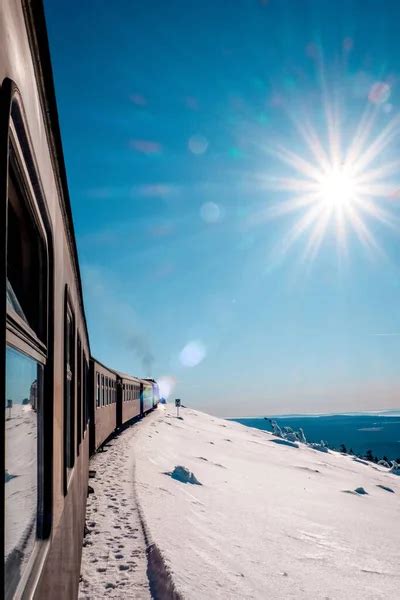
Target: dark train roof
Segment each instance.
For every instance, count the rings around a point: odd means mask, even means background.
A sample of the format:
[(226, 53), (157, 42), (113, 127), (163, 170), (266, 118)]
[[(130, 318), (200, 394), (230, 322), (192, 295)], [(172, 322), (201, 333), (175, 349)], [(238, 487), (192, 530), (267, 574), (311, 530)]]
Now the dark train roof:
[(116, 371), (117, 375), (122, 379), (131, 380), (136, 382), (140, 382), (142, 380), (139, 377), (127, 374), (122, 372)]
[(88, 345), (90, 351), (90, 342), (83, 301), (83, 294), (76, 240), (74, 230), (73, 220), (63, 151), (51, 59), (43, 4), (41, 0), (27, 0), (22, 3), (38, 89), (49, 148), (56, 181), (58, 188), (61, 210), (66, 227), (66, 231), (74, 266), (76, 281), (80, 297), (81, 309), (87, 336)]

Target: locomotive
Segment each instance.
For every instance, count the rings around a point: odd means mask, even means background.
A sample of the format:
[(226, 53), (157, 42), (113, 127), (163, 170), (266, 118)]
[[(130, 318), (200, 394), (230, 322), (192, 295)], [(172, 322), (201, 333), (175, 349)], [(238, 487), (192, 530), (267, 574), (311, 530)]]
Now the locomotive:
[(79, 264), (64, 162), (43, 4), (36, 0), (1, 0), (0, 7), (0, 304), (0, 394), (5, 410), (1, 429), (0, 460), (5, 473), (1, 495), (1, 550), (3, 561), (1, 588), (5, 599), (77, 598), (88, 486), (89, 458), (110, 436), (157, 406), (159, 397), (157, 382), (120, 373), (92, 358), (85, 315)]

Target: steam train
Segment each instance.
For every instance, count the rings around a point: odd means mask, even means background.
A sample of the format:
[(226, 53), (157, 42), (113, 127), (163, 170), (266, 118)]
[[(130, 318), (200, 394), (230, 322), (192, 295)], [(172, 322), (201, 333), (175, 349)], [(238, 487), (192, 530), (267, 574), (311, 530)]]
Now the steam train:
[(77, 597), (88, 485), (89, 458), (112, 434), (153, 409), (158, 404), (158, 387), (156, 381), (123, 374), (107, 367), (92, 357), (84, 309), (80, 272), (60, 133), (43, 5), (37, 0), (1, 0), (0, 5), (0, 305), (0, 391), (5, 409), (1, 429), (0, 460), (5, 473), (1, 495), (1, 550), (3, 561), (1, 588), (5, 599), (73, 599)]

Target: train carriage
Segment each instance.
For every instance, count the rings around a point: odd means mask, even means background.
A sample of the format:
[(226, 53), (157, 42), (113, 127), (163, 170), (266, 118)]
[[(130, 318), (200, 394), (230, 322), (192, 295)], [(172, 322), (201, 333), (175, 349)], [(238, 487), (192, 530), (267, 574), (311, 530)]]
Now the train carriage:
[(137, 378), (126, 374), (118, 373), (118, 406), (119, 416), (117, 420), (119, 426), (125, 425), (131, 420), (140, 416), (141, 415), (140, 392), (140, 380)]
[(145, 379), (141, 379), (141, 410), (142, 414), (146, 414), (153, 409), (154, 396), (153, 383), (151, 380)]
[(158, 406), (160, 398), (159, 389), (158, 383), (153, 379), (151, 378), (146, 378), (145, 381), (147, 381), (151, 383), (153, 392), (152, 403), (152, 408), (156, 408)]
[(0, 254), (0, 337), (0, 392), (5, 410), (1, 428), (0, 459), (5, 473), (1, 494), (1, 550), (4, 558), (2, 572), (5, 598), (73, 598), (77, 596), (86, 501), (89, 453), (87, 379), (90, 350), (84, 312), (79, 268), (62, 150), (43, 9), (39, 2), (4, 0), (0, 3)]
[(90, 375), (92, 395), (91, 400), (92, 404), (93, 418), (91, 421), (91, 452), (97, 450), (115, 431), (117, 427), (117, 374), (92, 357), (90, 361)]

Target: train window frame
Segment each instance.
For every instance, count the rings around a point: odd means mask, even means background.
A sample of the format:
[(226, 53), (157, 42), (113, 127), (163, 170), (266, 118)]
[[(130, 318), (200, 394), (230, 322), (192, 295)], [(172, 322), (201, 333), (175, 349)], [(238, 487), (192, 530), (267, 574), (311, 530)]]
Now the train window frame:
[(82, 355), (83, 377), (83, 394), (82, 401), (83, 405), (82, 426), (82, 438), (84, 440), (87, 427), (88, 407), (87, 403), (88, 401), (87, 397), (88, 377), (88, 366), (87, 362), (86, 353), (83, 348)]
[[(50, 537), (52, 525), (53, 445), (53, 398), (54, 264), (54, 239), (50, 217), (28, 131), (22, 100), (18, 89), (10, 79), (4, 79), (0, 89), (2, 110), (0, 128), (0, 201), (3, 217), (0, 221), (0, 243), (1, 249), (0, 284), (3, 290), (0, 306), (1, 321), (0, 362), (0, 393), (5, 401), (7, 368), (6, 357), (8, 349), (28, 358), (38, 365), (37, 396), (36, 403), (37, 419), (36, 476), (33, 545), (15, 584), (16, 589), (8, 592), (19, 594), (27, 583), (32, 566), (45, 547), (39, 542)], [(30, 254), (35, 247), (36, 256), (23, 266), (29, 271), (33, 269), (33, 275), (27, 275), (39, 280), (36, 301), (32, 301), (28, 288), (21, 294), (21, 288), (17, 294), (8, 279), (9, 255), (16, 246), (7, 244), (8, 212), (13, 211), (14, 226), (21, 232), (19, 225), (24, 218), (33, 238), (27, 240), (24, 235), (25, 253)], [(0, 435), (0, 462), (5, 470), (5, 423), (3, 419)], [(6, 512), (5, 488), (0, 497), (0, 530), (4, 531)], [(29, 304), (28, 319), (21, 307), (20, 301), (25, 294), (24, 300)], [(18, 302), (10, 302), (8, 292), (10, 287)], [(0, 545), (4, 549), (4, 537)], [(5, 564), (1, 568), (4, 575)]]
[(82, 348), (82, 344), (81, 339), (79, 333), (77, 333), (76, 363), (76, 383), (77, 387), (76, 410), (76, 452), (78, 457), (80, 452), (80, 447), (82, 440), (82, 393), (83, 381)]
[[(69, 291), (68, 285), (65, 285), (64, 304), (64, 371), (63, 434), (64, 447), (63, 451), (64, 467), (64, 495), (67, 495), (75, 464), (75, 423), (76, 381), (77, 371), (76, 367), (77, 343), (76, 320), (71, 297)], [(71, 359), (67, 367), (67, 362), (66, 357), (70, 347), (72, 352)], [(71, 393), (68, 399), (69, 388)], [(70, 380), (70, 386), (67, 385)]]

